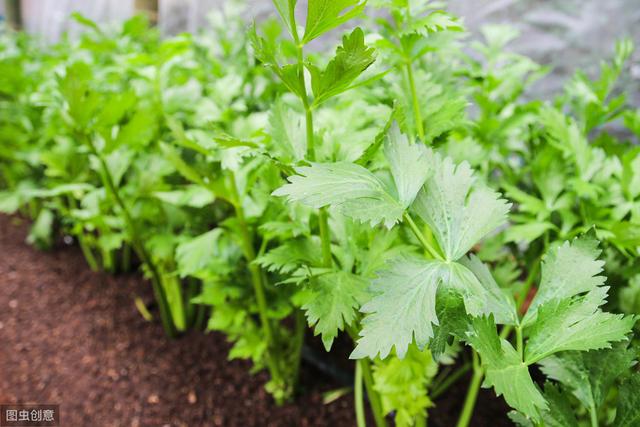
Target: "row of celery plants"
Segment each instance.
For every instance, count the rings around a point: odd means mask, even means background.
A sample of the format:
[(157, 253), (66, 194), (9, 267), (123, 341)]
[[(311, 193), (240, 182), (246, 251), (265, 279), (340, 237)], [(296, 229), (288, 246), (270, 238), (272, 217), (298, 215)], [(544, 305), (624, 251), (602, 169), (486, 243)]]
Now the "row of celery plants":
[[(598, 81), (577, 73), (553, 104), (525, 100), (526, 88), (547, 70), (504, 49), (514, 34), (506, 27), (486, 27), (484, 44), (471, 45), (481, 56), (465, 53), (463, 22), (426, 1), (372, 1), (386, 15), (349, 31), (329, 58), (313, 50), (338, 28), (364, 16), (365, 4), (357, 0), (307, 1), (304, 27), (297, 22), (301, 12), (295, 0), (273, 0), (278, 15), (245, 32), (240, 10), (231, 5), (211, 17), (211, 33), (163, 40), (138, 16), (114, 30), (102, 29), (79, 15), (75, 18), (88, 28), (80, 40), (45, 48), (23, 35), (2, 36), (1, 129), (3, 170), (0, 208), (8, 213), (20, 210), (34, 219), (30, 240), (46, 248), (57, 230), (75, 237), (92, 269), (125, 270), (138, 263), (152, 283), (160, 320), (171, 337), (208, 319), (207, 328), (224, 332), (234, 344), (229, 357), (252, 359), (255, 370), (267, 369), (271, 377), (266, 387), (279, 403), (294, 397), (308, 325), (329, 350), (342, 330), (353, 340), (355, 413), (358, 426), (365, 425), (365, 390), (375, 424), (424, 425), (431, 402), (471, 369), (471, 380), (457, 426), (469, 426), (481, 382), (493, 388), (514, 410), (508, 416), (521, 425), (578, 425), (584, 419), (594, 425), (632, 425), (637, 416), (638, 374), (631, 374), (636, 351), (628, 345), (638, 308), (639, 153), (629, 137), (619, 138), (607, 131), (607, 124), (618, 121), (638, 137), (638, 112), (629, 107), (624, 95), (612, 96), (632, 50), (630, 41), (620, 41), (612, 64), (604, 63)], [(600, 240), (615, 301), (606, 308), (631, 314), (614, 314), (602, 308), (609, 293), (596, 239)], [(529, 373), (538, 364), (548, 381), (542, 386)], [(137, 300), (141, 313), (150, 318), (157, 311)], [(495, 190), (503, 191), (516, 205), (508, 204)], [(617, 399), (604, 398), (618, 388)]]

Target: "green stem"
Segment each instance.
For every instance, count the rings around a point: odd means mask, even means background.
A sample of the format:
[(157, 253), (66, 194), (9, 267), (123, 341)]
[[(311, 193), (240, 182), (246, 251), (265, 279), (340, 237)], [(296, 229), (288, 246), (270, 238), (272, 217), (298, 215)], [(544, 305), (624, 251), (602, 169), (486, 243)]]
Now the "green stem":
[(456, 425), (458, 427), (468, 427), (472, 416), (477, 399), (478, 392), (484, 375), (482, 368), (480, 365), (477, 353), (473, 349), (473, 374), (471, 382), (469, 386), (462, 411)]
[[(83, 233), (85, 231), (83, 226), (81, 232), (77, 233), (76, 237), (77, 237), (79, 245), (84, 256), (89, 266), (92, 271), (98, 271), (99, 269), (97, 261), (90, 247), (87, 243), (86, 239)], [(67, 200), (70, 210), (77, 209), (77, 204), (75, 200), (72, 195), (68, 195)]]
[(423, 234), (415, 223), (407, 211), (404, 214), (404, 219), (409, 225), (415, 235), (418, 239), (422, 245), (432, 257), (441, 261), (444, 261), (444, 259), (433, 247), (425, 238)]
[(320, 232), (321, 244), (322, 248), (323, 266), (328, 268), (332, 266), (332, 262), (331, 241), (330, 231), (328, 223), (328, 216), (326, 207), (320, 209), (318, 216)]
[(365, 358), (357, 361), (362, 364), (361, 368), (362, 368), (364, 382), (376, 425), (378, 427), (386, 427), (387, 424), (385, 419), (379, 394), (377, 392), (374, 388), (374, 383), (369, 359)]
[(255, 250), (253, 246), (253, 238), (248, 225), (233, 173), (230, 177), (230, 185), (234, 202), (233, 204), (240, 228), (244, 255), (248, 264), (257, 304), (261, 326), (264, 334), (268, 350), (267, 355), (267, 364), (272, 378), (275, 383), (281, 384), (283, 379), (278, 364), (277, 350), (275, 347), (274, 337), (268, 316), (268, 312), (266, 296), (263, 279), (264, 277), (259, 266), (254, 263), (256, 257)]
[(355, 409), (356, 415), (357, 427), (366, 427), (366, 422), (364, 410), (363, 378), (362, 369), (362, 364), (357, 360), (355, 370), (354, 387), (354, 391)]
[(293, 367), (291, 371), (292, 387), (291, 387), (294, 392), (297, 388), (297, 383), (298, 383), (302, 349), (304, 342), (304, 338), (307, 324), (303, 310), (296, 309), (295, 316), (295, 328), (292, 361)]
[[(305, 111), (305, 123), (306, 131), (307, 153), (308, 159), (314, 162), (316, 158), (315, 145), (314, 131), (313, 124), (313, 115), (311, 107), (308, 100), (306, 96), (302, 98)], [(301, 64), (300, 74), (301, 84), (304, 85), (304, 70)]]
[(522, 328), (519, 324), (515, 329), (516, 331), (516, 348), (518, 353), (521, 360), (523, 360), (523, 335)]
[(409, 60), (406, 65), (406, 70), (411, 94), (414, 113), (414, 119), (416, 123), (416, 127), (418, 135), (420, 140), (424, 142), (425, 137), (423, 123), (417, 91), (416, 89), (414, 76), (411, 62)]
[(84, 237), (82, 234), (78, 234), (77, 236), (80, 247), (85, 259), (87, 262), (91, 270), (95, 272), (99, 270), (98, 264), (96, 259), (90, 247), (88, 246)]
[(125, 242), (122, 250), (121, 271), (124, 272), (129, 272), (131, 269), (131, 247), (126, 243)]
[[(306, 92), (306, 86), (304, 70), (304, 53), (296, 29), (292, 27), (292, 33), (297, 47), (296, 51), (297, 57), (298, 75), (300, 86), (305, 93), (300, 96), (305, 112), (306, 141), (307, 145), (307, 156), (310, 161), (315, 161), (316, 157), (314, 131), (313, 118), (313, 111)], [(331, 244), (331, 235), (328, 223), (328, 216), (326, 206), (320, 209), (318, 216), (322, 249), (323, 263), (323, 267), (331, 267), (332, 263)], [(293, 26), (295, 27), (295, 18), (292, 11), (290, 18)]]
[(461, 378), (465, 374), (471, 369), (471, 364), (467, 362), (465, 364), (450, 375), (449, 375), (430, 393), (430, 398), (435, 399), (444, 393), (447, 389)]
[(137, 228), (129, 211), (117, 190), (111, 173), (105, 160), (98, 152), (89, 136), (85, 134), (84, 138), (91, 152), (98, 160), (101, 166), (101, 178), (106, 189), (110, 194), (122, 212), (123, 216), (131, 237), (133, 246), (141, 260), (148, 268), (152, 277), (151, 281), (154, 295), (158, 303), (163, 327), (168, 336), (175, 337), (176, 333), (168, 305), (167, 297), (163, 288), (161, 277), (156, 267), (148, 253), (141, 238)]
[[(528, 275), (516, 302), (516, 311), (519, 312), (523, 305), (529, 293), (534, 281), (537, 276), (540, 266), (540, 257), (538, 257)], [(507, 325), (502, 328), (500, 334), (500, 338), (505, 339), (508, 337), (513, 329), (513, 325)]]
[[(431, 381), (430, 386), (431, 390), (435, 390), (440, 387), (440, 386), (444, 381), (445, 379), (449, 377), (449, 376), (453, 370), (453, 366), (448, 366), (443, 369), (439, 371), (436, 377)], [(429, 395), (432, 396), (432, 391)]]
[(594, 404), (592, 403), (589, 408), (590, 415), (591, 427), (599, 427), (598, 417), (597, 416), (597, 412)]
[[(364, 383), (372, 412), (377, 427), (386, 427), (386, 422), (383, 410), (380, 396), (373, 386), (374, 384), (373, 376), (371, 370), (370, 360), (365, 358), (366, 359), (359, 359), (355, 362), (361, 365)], [(354, 326), (347, 325), (345, 329), (353, 341), (356, 342), (358, 338), (358, 334)]]
[(306, 92), (306, 86), (304, 70), (304, 55), (303, 48), (300, 44), (299, 38), (295, 24), (295, 18), (291, 7), (291, 14), (290, 18), (292, 23), (292, 32), (295, 44), (296, 44), (296, 55), (298, 71), (298, 76), (300, 88), (303, 90), (303, 93), (298, 95), (302, 101), (305, 112), (306, 137), (307, 147), (307, 155), (310, 161), (314, 161), (316, 157), (313, 124), (313, 117), (312, 108)]

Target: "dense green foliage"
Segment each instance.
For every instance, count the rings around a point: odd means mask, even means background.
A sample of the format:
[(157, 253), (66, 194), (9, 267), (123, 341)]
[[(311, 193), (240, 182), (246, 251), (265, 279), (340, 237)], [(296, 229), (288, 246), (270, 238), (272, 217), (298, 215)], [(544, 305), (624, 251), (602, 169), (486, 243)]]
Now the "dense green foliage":
[[(170, 337), (194, 327), (224, 332), (234, 344), (228, 357), (251, 359), (255, 370), (269, 370), (268, 390), (279, 403), (294, 396), (307, 327), (320, 337), (328, 352), (341, 332), (353, 339), (355, 409), (359, 425), (364, 425), (365, 389), (377, 425), (424, 425), (431, 402), (467, 369), (474, 371), (458, 426), (468, 426), (481, 382), (505, 398), (515, 422), (524, 426), (639, 425), (640, 413), (633, 329), (640, 306), (640, 112), (631, 108), (616, 83), (634, 47), (629, 39), (618, 42), (613, 60), (603, 63), (596, 80), (578, 72), (553, 101), (531, 100), (531, 88), (547, 69), (505, 48), (517, 34), (505, 26), (485, 27), (482, 42), (469, 42), (461, 21), (424, 0), (372, 0), (366, 8), (384, 8), (383, 18), (366, 20), (360, 0), (309, 0), (304, 25), (296, 21), (296, 0), (273, 0), (279, 16), (248, 28), (235, 6), (213, 15), (207, 33), (163, 39), (139, 16), (114, 29), (102, 29), (79, 15), (74, 18), (87, 27), (80, 39), (47, 46), (23, 34), (2, 33), (0, 43), (0, 212), (20, 212), (34, 219), (29, 241), (45, 250), (61, 233), (75, 237), (91, 268), (115, 272), (140, 267), (153, 286), (159, 318)], [(332, 54), (319, 53), (307, 44), (324, 45), (356, 17), (361, 26), (348, 29)], [(531, 366), (538, 365), (547, 382), (532, 378)]]

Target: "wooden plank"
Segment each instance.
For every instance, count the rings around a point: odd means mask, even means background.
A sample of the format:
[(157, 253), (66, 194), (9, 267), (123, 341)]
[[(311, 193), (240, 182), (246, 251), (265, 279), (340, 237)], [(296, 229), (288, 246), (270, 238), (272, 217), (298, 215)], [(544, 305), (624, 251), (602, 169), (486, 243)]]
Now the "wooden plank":
[(6, 19), (9, 26), (13, 29), (17, 31), (22, 29), (22, 24), (21, 7), (20, 0), (4, 0)]
[(151, 24), (156, 26), (158, 22), (158, 4), (159, 0), (135, 0), (134, 9), (136, 13), (143, 13), (147, 15)]

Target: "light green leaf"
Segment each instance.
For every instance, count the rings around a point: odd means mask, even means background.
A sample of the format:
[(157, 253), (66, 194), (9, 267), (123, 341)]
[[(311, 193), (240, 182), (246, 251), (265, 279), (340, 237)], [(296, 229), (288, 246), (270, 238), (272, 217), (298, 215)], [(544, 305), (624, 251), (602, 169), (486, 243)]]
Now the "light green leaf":
[(215, 228), (205, 233), (185, 241), (177, 246), (175, 255), (178, 266), (178, 271), (181, 277), (192, 276), (205, 279), (215, 276), (222, 276), (227, 274), (237, 268), (240, 256), (240, 250), (230, 239), (223, 229), (219, 228)]
[(500, 199), (499, 194), (476, 182), (471, 169), (466, 161), (456, 167), (450, 158), (443, 158), (439, 155), (434, 155), (433, 170), (419, 194), (412, 207), (430, 227), (434, 234), (448, 261), (453, 261), (457, 260), (470, 250), (472, 246), (489, 233), (504, 223), (511, 205)]
[[(459, 262), (473, 273), (482, 286), (482, 291), (480, 295), (470, 295), (465, 300), (468, 312), (473, 315), (486, 314), (486, 315), (493, 314), (495, 319), (498, 324), (517, 325), (519, 320), (515, 302), (510, 292), (499, 287), (492, 275), (487, 266), (481, 262), (479, 258), (474, 255), (467, 257), (463, 257)], [(482, 301), (486, 301), (483, 307), (481, 304)], [(474, 309), (473, 305), (478, 305)], [(475, 288), (466, 288), (472, 290)]]
[(55, 216), (53, 212), (49, 209), (42, 209), (39, 213), (30, 229), (29, 233), (26, 239), (27, 243), (35, 246), (41, 249), (47, 249), (51, 247), (53, 243), (53, 227)]
[(508, 418), (513, 422), (514, 422), (517, 427), (535, 427), (534, 423), (526, 416), (523, 414), (514, 410), (507, 412)]
[(274, 155), (280, 160), (289, 163), (293, 163), (304, 159), (306, 154), (307, 149), (305, 131), (302, 115), (297, 113), (288, 107), (282, 100), (278, 100), (270, 111), (269, 118), (270, 131)]
[(286, 85), (288, 89), (299, 97), (307, 96), (306, 91), (299, 78), (298, 73), (299, 67), (295, 64), (287, 64), (281, 67), (278, 63), (276, 47), (274, 42), (258, 35), (255, 26), (252, 26), (249, 31), (249, 38), (257, 59), (274, 72), (282, 81)]
[[(462, 263), (404, 257), (392, 261), (386, 269), (379, 272), (370, 289), (376, 295), (360, 310), (366, 314), (356, 349), (351, 354), (350, 358), (377, 357), (386, 358), (394, 345), (397, 356), (403, 358), (409, 344), (414, 340), (420, 349), (427, 345), (434, 336), (433, 326), (440, 326), (440, 320), (436, 312), (436, 296), (440, 287), (440, 299), (447, 303), (439, 310), (448, 324), (438, 329), (437, 341), (434, 346), (436, 352), (441, 353), (450, 333), (461, 334), (458, 330), (466, 321), (467, 313), (477, 316), (495, 314), (506, 324), (517, 324), (517, 315), (514, 301), (499, 288), (484, 265), (476, 258), (465, 259)], [(458, 301), (461, 295), (464, 302), (464, 310), (460, 313)]]
[(392, 196), (393, 190), (365, 168), (361, 166), (345, 162), (338, 162), (329, 164), (315, 163), (310, 167), (295, 168), (298, 175), (290, 176), (288, 184), (271, 193), (275, 196), (284, 196), (290, 201), (300, 202), (314, 208), (319, 208), (330, 205), (335, 206), (342, 214), (363, 222), (370, 222), (373, 227), (382, 222), (389, 228), (401, 219), (405, 209)]
[(176, 257), (179, 267), (180, 275), (183, 277), (187, 275), (195, 274), (208, 266), (218, 240), (221, 236), (223, 229), (216, 228), (180, 245), (176, 248)]
[(366, 1), (356, 0), (308, 0), (308, 4), (307, 17), (303, 39), (300, 43), (305, 44), (336, 27), (359, 15), (364, 9)]
[(611, 349), (583, 352), (566, 352), (546, 358), (540, 363), (542, 372), (548, 377), (560, 382), (587, 408), (593, 407), (597, 409), (602, 405), (610, 389), (619, 377), (629, 372), (629, 368), (634, 364), (635, 352), (622, 345), (617, 345)]
[(635, 317), (603, 312), (599, 307), (604, 303), (608, 287), (599, 287), (584, 296), (569, 298), (562, 300), (552, 300), (539, 307), (537, 321), (528, 329), (529, 337), (525, 351), (525, 360), (529, 363), (534, 363), (556, 352), (570, 350), (590, 350), (606, 348), (610, 348), (610, 343), (625, 340), (635, 321)]
[(539, 306), (553, 299), (560, 300), (593, 290), (603, 285), (606, 279), (598, 274), (602, 272), (604, 262), (597, 259), (600, 254), (597, 241), (588, 239), (576, 239), (571, 242), (566, 242), (549, 250), (545, 257), (541, 267), (541, 280), (536, 295), (529, 308), (522, 323), (527, 324), (534, 319)]
[(306, 64), (311, 74), (311, 84), (314, 97), (314, 104), (318, 105), (332, 97), (337, 95), (347, 90), (353, 81), (375, 61), (374, 49), (367, 47), (364, 43), (364, 34), (358, 26), (350, 34), (343, 37), (342, 45), (337, 48), (336, 55), (329, 62), (324, 70), (321, 70), (312, 64)]
[(640, 313), (640, 274), (637, 274), (629, 280), (629, 285), (619, 290), (619, 306), (621, 311), (628, 314), (635, 313)]
[(395, 127), (389, 132), (385, 145), (385, 153), (388, 157), (394, 182), (384, 181), (362, 166), (347, 162), (325, 163), (314, 163), (309, 167), (295, 168), (298, 175), (290, 176), (288, 184), (271, 193), (276, 196), (285, 196), (290, 201), (300, 202), (311, 207), (316, 208), (332, 205), (342, 214), (362, 222), (369, 222), (373, 226), (383, 222), (388, 229), (399, 221), (414, 197), (416, 192), (428, 174), (433, 156), (431, 151), (422, 146), (409, 144), (408, 140)]
[(391, 357), (385, 360), (376, 360), (373, 369), (374, 387), (381, 397), (384, 415), (394, 413), (394, 425), (401, 427), (412, 427), (417, 417), (426, 417), (428, 407), (434, 406), (428, 395), (428, 387), (438, 370), (438, 366), (428, 350), (418, 350), (413, 344), (409, 349), (405, 358)]
[(377, 278), (372, 282), (371, 290), (376, 296), (362, 307), (361, 311), (368, 314), (362, 322), (363, 326), (357, 345), (349, 357), (355, 359), (367, 357), (374, 358), (379, 355), (383, 359), (388, 356), (394, 346), (398, 357), (404, 357), (408, 347), (414, 339), (421, 350), (433, 336), (433, 324), (438, 324), (435, 307), (437, 289), (446, 274), (446, 265), (437, 261), (414, 258), (401, 258), (391, 262), (388, 268), (380, 272)]
[(277, 10), (287, 29), (292, 36), (297, 29), (295, 27), (295, 22), (292, 22), (291, 17), (295, 10), (297, 0), (272, 0)]
[(429, 344), (429, 346), (434, 358), (439, 359), (445, 352), (447, 345), (451, 343), (454, 337), (460, 339), (466, 338), (466, 334), (469, 318), (466, 312), (464, 304), (462, 300), (457, 293), (443, 288), (438, 290), (436, 300), (436, 310), (438, 321), (438, 325), (434, 327), (434, 335)]
[(523, 242), (529, 243), (535, 240), (549, 230), (554, 228), (554, 224), (547, 222), (530, 222), (519, 225), (515, 225), (508, 228), (504, 234), (504, 243), (514, 242), (518, 243)]
[(159, 121), (156, 112), (150, 109), (138, 109), (129, 121), (120, 128), (112, 149), (124, 145), (132, 147), (142, 147), (148, 145), (152, 140), (157, 130)]
[(29, 198), (33, 197), (38, 198), (49, 198), (67, 194), (79, 196), (94, 189), (92, 185), (85, 183), (69, 183), (58, 185), (52, 188), (42, 188), (22, 190), (25, 197)]
[(302, 238), (289, 240), (282, 245), (270, 250), (266, 253), (256, 258), (255, 262), (263, 268), (271, 272), (279, 272), (285, 274), (293, 272), (302, 265), (307, 265), (316, 266), (321, 264), (322, 258), (320, 242), (316, 239)]
[(210, 204), (216, 199), (210, 191), (197, 185), (186, 185), (179, 189), (168, 191), (159, 191), (154, 193), (155, 197), (164, 202), (178, 206), (185, 206), (201, 208)]
[(415, 32), (426, 36), (431, 33), (446, 31), (452, 31), (459, 32), (464, 31), (464, 27), (460, 19), (446, 12), (438, 10), (421, 17), (412, 20), (410, 24), (400, 30), (400, 35), (408, 35)]
[[(403, 257), (390, 262), (388, 268), (378, 273), (378, 277), (372, 282), (371, 291), (376, 295), (360, 309), (366, 314), (357, 346), (350, 357), (355, 359), (366, 357), (374, 358), (378, 355), (382, 358), (386, 357), (394, 346), (398, 357), (402, 358), (406, 354), (407, 348), (414, 340), (420, 349), (427, 345), (433, 336), (433, 325), (439, 324), (436, 312), (436, 295), (439, 285), (465, 295), (465, 303), (469, 302), (468, 310), (478, 310), (486, 305), (482, 297), (482, 288), (471, 272), (460, 264), (408, 257)], [(474, 296), (479, 296), (481, 303), (472, 302)]]
[(619, 392), (618, 402), (616, 416), (613, 426), (616, 427), (634, 427), (640, 425), (640, 393), (637, 391), (640, 390), (640, 374), (636, 373), (622, 383)]
[(12, 214), (16, 212), (27, 201), (24, 195), (17, 191), (0, 191), (0, 212), (8, 214)]
[(513, 408), (534, 419), (539, 419), (539, 411), (548, 408), (547, 403), (539, 390), (532, 380), (526, 364), (522, 362), (518, 354), (508, 341), (502, 339), (498, 336), (495, 324), (492, 317), (473, 318), (472, 327), (468, 334), (467, 340), (481, 356), (482, 362), (486, 369), (485, 386), (494, 387), (497, 396), (503, 395), (507, 403)]
[(547, 401), (549, 406), (548, 410), (542, 413), (542, 419), (545, 427), (578, 427), (579, 425), (574, 413), (575, 411), (570, 402), (567, 395), (562, 392), (559, 387), (554, 386), (551, 382), (546, 382), (544, 388), (544, 396)]
[(423, 144), (411, 144), (407, 136), (401, 133), (397, 123), (394, 122), (387, 134), (384, 145), (384, 152), (385, 156), (389, 162), (391, 171), (397, 191), (400, 204), (406, 208), (411, 204), (430, 173), (433, 162), (433, 152), (425, 147)]
[(305, 311), (310, 326), (313, 326), (316, 335), (320, 334), (326, 350), (330, 351), (333, 341), (340, 331), (344, 329), (345, 325), (351, 325), (356, 317), (357, 310), (368, 295), (367, 290), (367, 281), (361, 277), (342, 271), (322, 275), (312, 280), (306, 288), (310, 291), (301, 308)]

